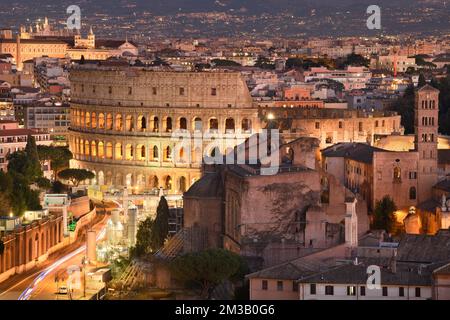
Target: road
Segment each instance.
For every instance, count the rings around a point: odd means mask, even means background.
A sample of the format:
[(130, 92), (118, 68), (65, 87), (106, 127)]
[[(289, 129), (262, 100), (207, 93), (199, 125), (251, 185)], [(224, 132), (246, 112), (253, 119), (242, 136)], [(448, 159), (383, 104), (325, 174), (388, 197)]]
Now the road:
[[(46, 261), (44, 265), (25, 274), (16, 276), (7, 281), (6, 288), (4, 283), (0, 291), (0, 300), (53, 300), (57, 298), (55, 294), (57, 287), (55, 280), (55, 276), (65, 271), (68, 267), (76, 265), (81, 267), (81, 262), (86, 250), (85, 243), (81, 242), (75, 246), (70, 248), (72, 250), (62, 250), (60, 255), (55, 254)], [(102, 221), (94, 225), (92, 229), (96, 231), (97, 235), (97, 241), (101, 240), (105, 235), (106, 231), (106, 223), (109, 218), (106, 216)], [(80, 298), (82, 295), (82, 289), (74, 291), (74, 298)]]

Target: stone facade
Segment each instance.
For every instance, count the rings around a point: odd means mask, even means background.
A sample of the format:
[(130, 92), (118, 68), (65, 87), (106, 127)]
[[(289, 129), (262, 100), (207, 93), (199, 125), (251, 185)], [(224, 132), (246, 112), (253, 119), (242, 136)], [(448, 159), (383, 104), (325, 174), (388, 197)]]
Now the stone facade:
[[(233, 136), (238, 132), (245, 138), (260, 129), (256, 110), (252, 104), (252, 100), (246, 85), (238, 72), (161, 72), (129, 67), (121, 68), (84, 66), (75, 68), (71, 73), (72, 94), (70, 147), (75, 157), (74, 166), (89, 169), (95, 172), (97, 176), (96, 183), (102, 185), (133, 186), (140, 190), (162, 187), (172, 193), (183, 193), (201, 176), (202, 155), (210, 155), (214, 147), (208, 147), (212, 141), (205, 141), (193, 147), (177, 148), (178, 139), (173, 138), (173, 133), (177, 132), (181, 135), (201, 136), (204, 132), (214, 135)], [(218, 148), (223, 153), (234, 144), (228, 145), (219, 139)]]
[(30, 223), (19, 228), (12, 232), (2, 236), (0, 238), (4, 245), (3, 251), (0, 255), (0, 282), (12, 275), (23, 272), (32, 268), (37, 263), (46, 259), (48, 254), (58, 249), (59, 245), (63, 243), (63, 218), (61, 214), (53, 214), (47, 218)]

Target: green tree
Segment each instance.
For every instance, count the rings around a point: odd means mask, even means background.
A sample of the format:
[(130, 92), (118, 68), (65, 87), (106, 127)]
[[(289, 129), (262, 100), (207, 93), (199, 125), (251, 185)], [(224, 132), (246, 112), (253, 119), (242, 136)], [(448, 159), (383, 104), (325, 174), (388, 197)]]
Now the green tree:
[(64, 170), (63, 170), (58, 173), (58, 177), (60, 178), (71, 182), (73, 186), (78, 187), (81, 182), (87, 180), (93, 179), (96, 175), (90, 171), (83, 169), (66, 169)]
[(390, 196), (386, 195), (381, 200), (377, 201), (375, 207), (374, 211), (373, 228), (376, 229), (382, 229), (388, 232), (392, 231), (396, 221), (395, 212), (397, 208), (394, 202)]
[(268, 59), (268, 58), (263, 56), (259, 56), (256, 62), (255, 63), (255, 67), (257, 67), (263, 69), (267, 69), (271, 70), (275, 69), (275, 64)]
[(370, 61), (361, 55), (353, 53), (350, 53), (345, 59), (342, 64), (344, 66), (363, 66), (368, 67), (370, 62)]
[(227, 280), (233, 280), (240, 271), (244, 263), (239, 255), (223, 249), (210, 249), (204, 251), (193, 253), (189, 253), (176, 258), (170, 263), (169, 268), (174, 278), (184, 283), (196, 283), (201, 289), (201, 296), (207, 299), (211, 299), (211, 294), (215, 287)]
[(138, 229), (136, 239), (136, 244), (132, 251), (132, 256), (139, 257), (154, 251), (152, 247), (152, 235), (154, 224), (154, 220), (150, 217), (140, 223)]
[(163, 246), (165, 241), (168, 236), (168, 229), (169, 209), (167, 201), (164, 196), (162, 196), (159, 203), (157, 208), (157, 212), (152, 231), (151, 238), (151, 247), (155, 250), (157, 250)]
[(35, 181), (40, 177), (42, 177), (42, 172), (41, 165), (39, 159), (36, 142), (34, 137), (30, 135), (28, 135), (27, 139), (27, 143), (25, 148), (25, 152), (28, 158), (27, 169), (25, 173), (24, 173), (26, 177), (30, 179), (30, 181), (34, 182)]
[(73, 157), (72, 152), (66, 147), (57, 147), (41, 145), (37, 147), (38, 155), (42, 165), (44, 161), (51, 161), (51, 167), (53, 171), (53, 175), (56, 179), (58, 176), (58, 172), (64, 169), (69, 168), (69, 162)]
[(242, 65), (234, 61), (225, 59), (214, 59), (210, 62), (214, 65), (217, 66), (240, 66)]

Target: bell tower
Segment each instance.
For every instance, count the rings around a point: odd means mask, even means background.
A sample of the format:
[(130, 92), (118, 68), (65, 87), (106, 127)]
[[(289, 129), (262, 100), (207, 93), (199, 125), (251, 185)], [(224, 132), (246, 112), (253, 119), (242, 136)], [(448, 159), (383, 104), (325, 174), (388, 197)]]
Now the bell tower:
[(432, 194), (432, 188), (438, 181), (437, 171), (438, 143), (438, 124), (439, 102), (439, 91), (430, 85), (426, 85), (416, 91), (415, 96), (415, 151), (418, 152), (418, 170), (417, 174), (418, 182), (418, 188), (417, 197), (418, 203), (422, 202), (431, 198)]

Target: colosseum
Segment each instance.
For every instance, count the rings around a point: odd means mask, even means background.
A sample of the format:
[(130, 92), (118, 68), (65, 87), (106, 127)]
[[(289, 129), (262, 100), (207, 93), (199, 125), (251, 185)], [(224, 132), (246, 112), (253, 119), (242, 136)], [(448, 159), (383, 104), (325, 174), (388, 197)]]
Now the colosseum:
[[(280, 126), (286, 141), (302, 136), (313, 136), (321, 139), (321, 148), (335, 143), (352, 141), (373, 143), (378, 134), (384, 136), (400, 132), (400, 116), (391, 114), (373, 116), (356, 112), (330, 109), (324, 110), (292, 110), (288, 108), (264, 108), (252, 99), (246, 83), (239, 72), (227, 71), (197, 72), (156, 71), (144, 68), (116, 66), (102, 66), (85, 64), (72, 67), (70, 78), (72, 94), (71, 101), (71, 124), (69, 142), (74, 158), (72, 166), (92, 170), (96, 175), (93, 184), (121, 187), (126, 186), (134, 193), (141, 193), (162, 187), (168, 194), (182, 194), (200, 177), (203, 156), (212, 156), (217, 151), (223, 154), (240, 141), (245, 138), (265, 127), (272, 116), (282, 120), (288, 127)], [(189, 146), (180, 148), (173, 134), (188, 134), (191, 140), (199, 134), (210, 134), (216, 138), (206, 139), (200, 144), (191, 142)]]
[(180, 147), (179, 154), (190, 152), (190, 161), (173, 161), (176, 141), (172, 137), (175, 132), (187, 133), (193, 137), (197, 134), (206, 131), (214, 135), (219, 135), (224, 142), (226, 137), (233, 137), (237, 132), (246, 138), (259, 129), (258, 112), (252, 103), (252, 99), (245, 82), (237, 72), (180, 72), (154, 71), (141, 68), (82, 65), (73, 68), (70, 77), (72, 93), (71, 104), (71, 114), (72, 122), (69, 143), (75, 159), (74, 166), (91, 170), (96, 174), (96, 184), (103, 185), (128, 186), (133, 192), (163, 187), (168, 193), (179, 194), (187, 190), (201, 175), (201, 155), (212, 155), (218, 148), (221, 153), (231, 146), (218, 141), (212, 151), (207, 149), (211, 142), (206, 141), (201, 145), (186, 150)]

